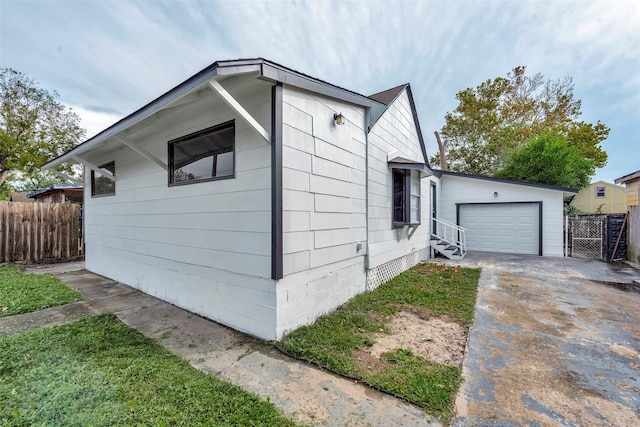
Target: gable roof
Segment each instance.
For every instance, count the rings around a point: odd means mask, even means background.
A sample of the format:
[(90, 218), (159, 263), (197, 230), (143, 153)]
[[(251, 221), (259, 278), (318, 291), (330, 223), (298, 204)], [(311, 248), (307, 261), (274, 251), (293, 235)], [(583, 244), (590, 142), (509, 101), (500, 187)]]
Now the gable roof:
[(582, 191), (594, 186), (598, 185), (602, 186), (603, 185), (613, 188), (617, 189), (624, 190), (624, 187), (604, 181), (600, 180), (590, 184), (589, 186), (582, 189), (579, 191)]
[(321, 94), (370, 109), (370, 119), (373, 123), (385, 111), (385, 105), (374, 99), (299, 72), (263, 58), (242, 59), (221, 61), (215, 62), (119, 121), (71, 150), (45, 164), (42, 168), (49, 168), (71, 160), (75, 156), (112, 137), (133, 125), (170, 106), (174, 102), (193, 92), (200, 90), (207, 85), (208, 81), (216, 77), (230, 76), (244, 74), (249, 75), (254, 74), (256, 78), (274, 82), (279, 82), (295, 87)]
[(395, 87), (369, 96), (371, 98), (387, 106), (380, 115), (372, 119), (369, 128), (370, 131), (377, 121), (395, 100), (400, 96), (403, 91), (406, 91), (415, 125), (418, 138), (426, 167), (431, 169), (420, 125), (414, 100), (412, 94), (411, 88), (409, 82)]
[(625, 183), (632, 180), (639, 178), (640, 178), (640, 170), (628, 174), (614, 180), (616, 181), (613, 181), (617, 184), (621, 183)]
[(440, 177), (443, 175), (448, 175), (466, 178), (484, 180), (504, 183), (525, 186), (559, 191), (563, 192), (567, 196), (577, 194), (580, 190), (571, 188), (556, 186), (545, 184), (526, 182), (492, 177), (477, 175), (466, 174), (457, 172), (438, 170), (437, 169), (433, 171), (436, 176)]
[(403, 84), (372, 95), (368, 97), (379, 102), (387, 106), (392, 103), (402, 91), (409, 84)]

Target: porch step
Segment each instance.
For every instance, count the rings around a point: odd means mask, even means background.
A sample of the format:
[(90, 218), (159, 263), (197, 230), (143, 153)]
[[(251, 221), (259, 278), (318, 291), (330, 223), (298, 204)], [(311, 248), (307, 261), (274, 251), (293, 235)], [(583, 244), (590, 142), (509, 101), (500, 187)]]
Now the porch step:
[(445, 240), (441, 239), (437, 236), (431, 235), (430, 241), (430, 245), (433, 249), (437, 251), (449, 259), (454, 260), (460, 260), (464, 258), (464, 254), (462, 254), (460, 248), (456, 246)]

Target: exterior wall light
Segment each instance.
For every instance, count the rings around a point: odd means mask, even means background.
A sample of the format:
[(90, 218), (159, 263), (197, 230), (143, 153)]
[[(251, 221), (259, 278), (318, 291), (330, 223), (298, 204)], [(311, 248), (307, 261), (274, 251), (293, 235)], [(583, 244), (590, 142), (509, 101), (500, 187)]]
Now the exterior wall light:
[(493, 195), (493, 196), (497, 198), (498, 196), (498, 192), (494, 192)]
[(336, 125), (342, 125), (345, 123), (345, 119), (342, 113), (335, 114), (335, 112), (333, 117)]

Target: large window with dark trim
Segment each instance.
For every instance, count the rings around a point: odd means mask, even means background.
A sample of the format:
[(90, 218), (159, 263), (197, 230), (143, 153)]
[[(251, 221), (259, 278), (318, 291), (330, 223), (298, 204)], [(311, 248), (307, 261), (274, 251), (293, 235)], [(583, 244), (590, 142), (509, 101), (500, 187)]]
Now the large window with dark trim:
[[(115, 195), (116, 187), (116, 183), (102, 174), (93, 170), (91, 172), (91, 193), (92, 197), (105, 196)], [(99, 167), (106, 170), (110, 172), (115, 176), (115, 162), (111, 162), (107, 163), (100, 166)]]
[(235, 140), (235, 130), (234, 121), (225, 123), (196, 132), (174, 140), (169, 141), (169, 184), (183, 184), (229, 178), (234, 178), (235, 162), (234, 158)]
[(420, 172), (407, 169), (392, 169), (393, 177), (393, 225), (395, 229), (406, 225), (416, 225), (420, 224)]

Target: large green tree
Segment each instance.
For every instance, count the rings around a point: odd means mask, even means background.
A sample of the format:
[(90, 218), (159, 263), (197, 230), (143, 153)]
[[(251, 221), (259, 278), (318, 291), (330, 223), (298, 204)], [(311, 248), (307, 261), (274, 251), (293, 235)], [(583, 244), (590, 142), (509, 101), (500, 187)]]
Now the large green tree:
[[(476, 87), (462, 90), (455, 96), (459, 103), (455, 110), (446, 114), (445, 123), (440, 132), (442, 139), (441, 145), (446, 156), (446, 162), (451, 170), (471, 174), (492, 175), (504, 165), (510, 152), (521, 147), (533, 139), (551, 132), (563, 137), (569, 145), (577, 148), (583, 157), (593, 161), (596, 167), (604, 167), (608, 156), (599, 145), (608, 135), (610, 129), (600, 122), (593, 124), (578, 120), (581, 113), (581, 101), (574, 97), (574, 85), (571, 77), (555, 80), (547, 80), (539, 73), (532, 76), (527, 75), (525, 65), (513, 69), (507, 76), (485, 81)], [(439, 164), (440, 154), (432, 158), (433, 164)]]
[(58, 96), (56, 92), (51, 93), (39, 87), (36, 81), (17, 71), (4, 67), (0, 71), (0, 186), (12, 171), (20, 171), (25, 177), (41, 175), (40, 167), (49, 160), (60, 155), (77, 145), (86, 133), (80, 126), (80, 119), (78, 115), (57, 101)]
[(595, 171), (595, 161), (586, 158), (577, 147), (569, 145), (563, 136), (552, 134), (539, 137), (511, 152), (503, 168), (495, 173), (495, 177), (503, 178), (521, 181), (546, 184), (579, 189), (588, 186), (591, 178)]

